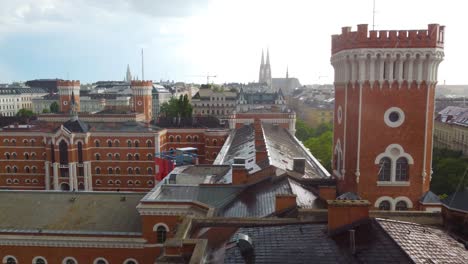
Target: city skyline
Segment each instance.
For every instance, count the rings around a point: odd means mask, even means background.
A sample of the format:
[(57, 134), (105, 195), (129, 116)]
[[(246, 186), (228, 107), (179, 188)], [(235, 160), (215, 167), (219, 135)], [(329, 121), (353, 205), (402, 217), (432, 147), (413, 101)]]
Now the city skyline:
[[(331, 34), (339, 34), (342, 26), (352, 26), (355, 31), (356, 24), (367, 23), (372, 29), (372, 0), (354, 2), (332, 1), (318, 5), (309, 1), (168, 1), (101, 1), (97, 3), (84, 0), (71, 3), (52, 0), (29, 1), (24, 0), (11, 3), (2, 1), (2, 10), (0, 14), (0, 82), (22, 81), (39, 78), (79, 79), (84, 83), (102, 80), (123, 80), (128, 63), (133, 75), (141, 77), (141, 48), (145, 53), (145, 78), (154, 80), (158, 79), (205, 83), (207, 73), (218, 76), (212, 79), (215, 83), (232, 82), (251, 82), (257, 80), (262, 48), (270, 48), (272, 78), (285, 77), (289, 65), (289, 77), (298, 77), (302, 84), (319, 83), (332, 83), (333, 69), (329, 62)], [(464, 61), (462, 46), (468, 38), (463, 32), (466, 18), (462, 14), (461, 1), (453, 1), (450, 6), (431, 1), (392, 2), (376, 1), (376, 30), (407, 29), (425, 29), (429, 23), (438, 23), (447, 27), (445, 54), (446, 58), (440, 68), (439, 83), (456, 84), (468, 83), (461, 66)], [(413, 12), (424, 15), (408, 15)]]

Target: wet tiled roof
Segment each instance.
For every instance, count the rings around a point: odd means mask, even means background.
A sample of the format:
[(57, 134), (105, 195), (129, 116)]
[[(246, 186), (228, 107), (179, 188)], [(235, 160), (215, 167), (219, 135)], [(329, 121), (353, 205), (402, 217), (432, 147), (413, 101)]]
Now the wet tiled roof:
[(297, 196), (296, 201), (298, 206), (302, 208), (316, 208), (322, 206), (318, 202), (317, 197), (309, 190), (290, 178), (284, 177), (280, 179), (271, 178), (253, 185), (246, 188), (230, 203), (218, 211), (218, 215), (226, 217), (266, 217), (273, 214), (275, 211), (275, 200), (276, 194), (296, 194)]
[(323, 167), (301, 143), (284, 128), (271, 124), (263, 123), (262, 125), (266, 141), (268, 153), (272, 165), (278, 168), (291, 171), (293, 168), (293, 158), (306, 158), (306, 166), (303, 178), (314, 179), (326, 179), (330, 178), (330, 174)]
[(229, 145), (229, 148), (223, 159), (220, 164), (232, 165), (235, 157), (241, 157), (245, 159), (246, 164), (246, 168), (251, 172), (256, 171), (260, 169), (256, 163), (255, 154), (256, 151), (255, 146), (255, 138), (254, 129), (253, 125), (247, 125), (242, 127), (235, 130), (233, 138)]
[(84, 133), (88, 132), (90, 127), (89, 126), (89, 125), (81, 120), (77, 119), (79, 120), (70, 120), (64, 123), (63, 126), (68, 130), (71, 132)]
[(97, 123), (99, 122), (94, 122), (90, 123), (91, 127), (92, 127), (91, 131), (104, 132), (110, 131), (115, 132), (145, 132), (156, 131), (160, 130), (156, 127), (146, 124), (138, 122), (128, 121), (130, 122), (119, 123), (121, 122), (115, 122), (111, 123), (103, 122)]
[[(346, 232), (340, 235), (329, 237), (326, 232), (326, 224), (301, 224), (261, 227), (240, 228), (232, 238), (234, 238), (239, 234), (247, 234), (252, 241), (254, 251), (255, 263), (411, 263), (411, 261), (399, 247), (385, 232), (376, 221), (370, 220), (355, 229), (356, 254), (352, 254), (349, 247), (349, 234)], [(238, 247), (232, 245), (227, 247), (224, 260), (225, 263), (245, 263)]]
[(412, 259), (416, 263), (468, 263), (468, 252), (463, 246), (463, 245), (452, 238), (446, 233), (439, 229), (432, 227), (411, 223), (391, 220), (378, 219), (379, 223), (383, 228)]
[(424, 204), (441, 204), (441, 202), (438, 196), (432, 192), (430, 191), (428, 191), (421, 197), (420, 202)]
[(144, 194), (136, 193), (64, 192), (26, 191), (0, 191), (0, 229), (5, 230), (9, 229), (22, 230), (36, 230), (91, 232), (141, 232), (141, 220), (136, 208), (137, 205)]

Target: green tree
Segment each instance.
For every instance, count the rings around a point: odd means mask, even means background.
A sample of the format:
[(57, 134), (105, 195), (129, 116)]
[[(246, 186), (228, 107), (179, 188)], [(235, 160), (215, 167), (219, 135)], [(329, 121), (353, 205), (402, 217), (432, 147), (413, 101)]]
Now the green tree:
[(304, 121), (297, 119), (296, 122), (296, 132), (295, 134), (296, 136), (299, 140), (304, 142), (305, 141), (314, 135), (314, 129), (308, 126)]
[(333, 131), (327, 131), (316, 137), (312, 137), (305, 141), (304, 144), (311, 152), (321, 163), (327, 170), (331, 171), (332, 146), (333, 135)]
[(192, 117), (192, 111), (193, 109), (191, 105), (187, 95), (183, 96), (181, 94), (178, 100), (174, 97), (173, 97), (167, 102), (163, 103), (161, 106), (160, 111), (163, 116), (171, 118), (175, 117), (188, 118)]
[(58, 113), (59, 111), (59, 106), (57, 102), (53, 102), (50, 106), (50, 112), (53, 113)]
[(29, 118), (35, 115), (34, 114), (31, 110), (26, 109), (22, 108), (24, 109), (20, 109), (17, 113), (16, 116), (19, 117), (24, 117)]
[(42, 111), (42, 113), (50, 113), (50, 109), (46, 108), (45, 107)]
[(433, 149), (433, 172), (430, 189), (435, 193), (442, 196), (449, 195), (457, 190), (459, 184), (461, 189), (468, 186), (468, 175), (464, 175), (465, 171), (468, 167), (468, 159), (461, 156), (462, 154), (461, 152), (444, 149)]

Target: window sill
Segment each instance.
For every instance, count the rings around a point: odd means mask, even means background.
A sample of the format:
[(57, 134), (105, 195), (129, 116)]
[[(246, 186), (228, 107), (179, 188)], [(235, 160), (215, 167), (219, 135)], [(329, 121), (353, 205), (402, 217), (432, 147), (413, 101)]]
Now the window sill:
[(410, 182), (408, 181), (378, 181), (377, 184), (377, 186), (393, 186), (397, 187), (404, 186), (410, 186)]

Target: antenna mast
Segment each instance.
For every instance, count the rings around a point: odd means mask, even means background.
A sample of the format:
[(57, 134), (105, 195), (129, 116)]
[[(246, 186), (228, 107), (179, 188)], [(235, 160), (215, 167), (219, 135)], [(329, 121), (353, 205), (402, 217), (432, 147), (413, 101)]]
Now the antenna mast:
[(375, 12), (376, 14), (375, 9), (375, 0), (373, 0), (373, 19), (372, 26), (372, 30), (375, 30)]
[(146, 80), (144, 78), (144, 58), (143, 47), (141, 51), (141, 56), (142, 70), (142, 80)]

